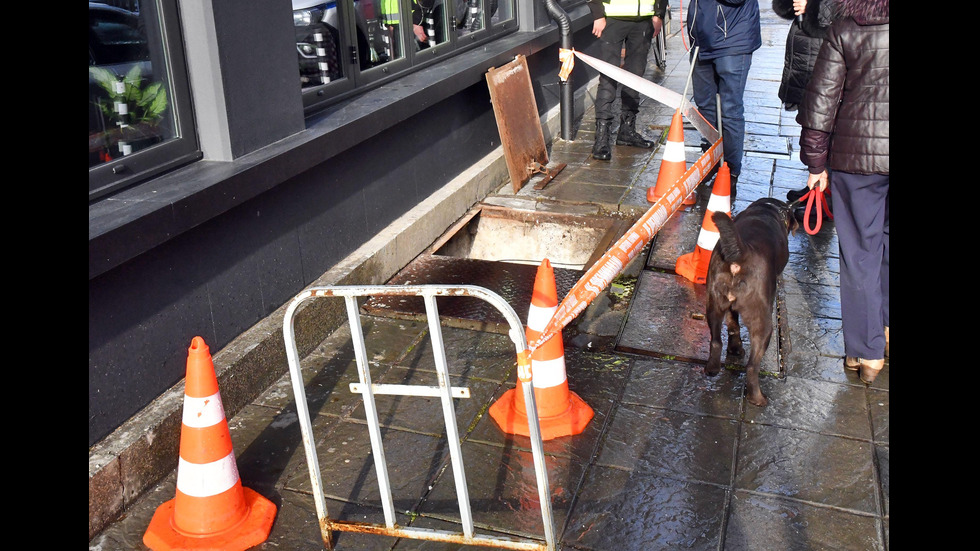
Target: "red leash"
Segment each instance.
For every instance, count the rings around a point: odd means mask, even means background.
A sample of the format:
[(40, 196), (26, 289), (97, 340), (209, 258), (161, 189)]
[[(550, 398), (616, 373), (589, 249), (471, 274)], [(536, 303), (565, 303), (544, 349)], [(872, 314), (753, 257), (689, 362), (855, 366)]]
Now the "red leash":
[[(823, 191), (818, 191), (815, 187), (805, 195), (806, 199), (806, 205), (804, 219), (804, 228), (809, 235), (814, 235), (818, 233), (822, 224), (822, 214), (826, 214), (828, 219), (832, 220), (833, 216), (829, 208)], [(811, 229), (810, 224), (810, 216), (814, 201), (816, 199), (817, 206), (816, 223), (816, 227)], [(803, 197), (799, 199), (802, 201)]]

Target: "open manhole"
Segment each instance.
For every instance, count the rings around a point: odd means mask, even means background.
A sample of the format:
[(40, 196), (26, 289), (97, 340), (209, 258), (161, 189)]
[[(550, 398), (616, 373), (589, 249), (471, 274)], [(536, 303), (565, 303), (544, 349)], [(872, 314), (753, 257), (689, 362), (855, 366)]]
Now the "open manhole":
[[(554, 269), (559, 300), (563, 299), (578, 280), (632, 224), (632, 220), (557, 212), (530, 211), (478, 204), (413, 261), (386, 283), (396, 285), (442, 284), (447, 285), (475, 285), (489, 289), (505, 299), (525, 323), (537, 270), (543, 258), (547, 258)], [(506, 333), (509, 327), (502, 315), (486, 301), (469, 297), (437, 297), (437, 306), (444, 323), (453, 326)], [(398, 318), (420, 319), (425, 316), (424, 302), (420, 297), (371, 297), (363, 307), (368, 313)]]

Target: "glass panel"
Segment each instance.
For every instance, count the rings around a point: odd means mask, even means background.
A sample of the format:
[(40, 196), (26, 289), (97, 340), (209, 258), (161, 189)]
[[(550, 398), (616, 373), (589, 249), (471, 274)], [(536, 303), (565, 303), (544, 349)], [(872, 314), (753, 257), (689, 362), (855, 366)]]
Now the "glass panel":
[(161, 44), (151, 44), (147, 37), (147, 25), (160, 25), (157, 21), (147, 18), (136, 2), (115, 2), (126, 7), (89, 2), (89, 69), (90, 111), (89, 168), (94, 167), (177, 137), (170, 82)]
[[(458, 36), (463, 36), (467, 34), (484, 29), (483, 10), (484, 0), (453, 0), (456, 5), (456, 24)], [(497, 0), (492, 0), (495, 5)]]
[(359, 0), (354, 3), (356, 20), (358, 29), (358, 60), (362, 70), (381, 65), (404, 57), (404, 44), (400, 27), (403, 18), (400, 13), (400, 0)]
[(293, 0), (293, 18), (296, 35), (296, 44), (299, 63), (301, 84), (303, 88), (318, 86), (337, 80), (345, 76), (342, 63), (340, 33), (343, 6), (338, 6), (336, 1), (324, 2), (320, 0)]
[(495, 25), (499, 23), (509, 21), (514, 19), (514, 0), (490, 0), (491, 26)]
[(448, 41), (448, 14), (445, 9), (445, 0), (413, 0), (413, 32), (419, 49), (429, 48)]

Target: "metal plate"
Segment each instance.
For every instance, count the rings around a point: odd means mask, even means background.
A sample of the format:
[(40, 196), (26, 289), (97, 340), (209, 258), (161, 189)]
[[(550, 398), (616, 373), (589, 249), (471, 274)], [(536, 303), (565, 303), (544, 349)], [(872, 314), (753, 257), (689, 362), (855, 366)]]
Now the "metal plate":
[(515, 60), (498, 68), (489, 69), (486, 76), (503, 149), (513, 187), (515, 194), (528, 181), (533, 173), (533, 164), (547, 165), (549, 160), (538, 111), (529, 75), (526, 59), (523, 55), (517, 55)]

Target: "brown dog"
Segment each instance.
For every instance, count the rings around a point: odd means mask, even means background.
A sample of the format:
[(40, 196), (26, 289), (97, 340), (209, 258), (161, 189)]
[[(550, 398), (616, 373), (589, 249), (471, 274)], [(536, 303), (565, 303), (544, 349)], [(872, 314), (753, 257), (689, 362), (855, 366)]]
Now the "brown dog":
[(773, 330), (772, 317), (777, 280), (788, 260), (788, 235), (798, 229), (798, 223), (786, 203), (772, 198), (763, 198), (755, 201), (733, 219), (724, 212), (713, 212), (712, 218), (719, 230), (719, 240), (712, 253), (706, 278), (707, 298), (706, 316), (711, 336), (709, 359), (705, 369), (706, 375), (713, 376), (719, 374), (721, 359), (721, 325), (724, 318), (728, 328), (728, 353), (739, 357), (744, 353), (739, 326), (739, 315), (749, 332), (751, 353), (746, 368), (747, 400), (759, 407), (767, 405), (767, 400), (761, 391), (759, 383), (759, 369), (762, 358), (769, 345)]

